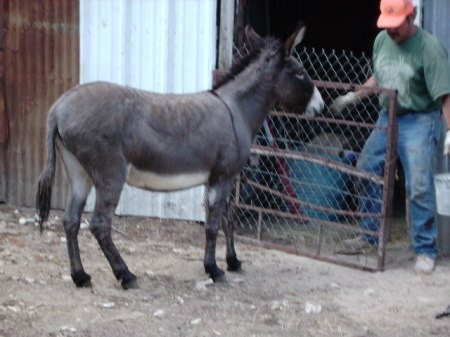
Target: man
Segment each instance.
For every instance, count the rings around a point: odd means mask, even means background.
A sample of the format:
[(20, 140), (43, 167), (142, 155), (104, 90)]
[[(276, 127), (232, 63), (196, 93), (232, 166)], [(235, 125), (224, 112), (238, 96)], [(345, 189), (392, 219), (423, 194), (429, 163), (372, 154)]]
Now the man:
[[(440, 123), (441, 111), (450, 122), (450, 66), (448, 62), (447, 53), (435, 37), (414, 25), (415, 9), (411, 0), (381, 0), (380, 8), (381, 12), (377, 24), (378, 28), (385, 28), (375, 39), (373, 53), (374, 72), (364, 85), (368, 87), (379, 87), (397, 90), (397, 122), (399, 127), (397, 151), (404, 170), (408, 192), (414, 244), (414, 249), (417, 256), (415, 270), (421, 272), (428, 273), (433, 271), (437, 254), (437, 224), (435, 218), (435, 203), (433, 169), (433, 160), (440, 135)], [(380, 176), (383, 172), (386, 150), (386, 130), (375, 129), (369, 137), (358, 160), (357, 167)], [(365, 180), (360, 182), (360, 197), (359, 208), (362, 213), (381, 213), (381, 186)], [(363, 234), (362, 235), (342, 242), (343, 248), (348, 252), (357, 252), (378, 244), (378, 236)], [(369, 88), (338, 97), (331, 109), (339, 112), (348, 105), (357, 103), (363, 98), (371, 94)], [(376, 125), (385, 126), (389, 123), (387, 110), (389, 101), (387, 96), (380, 95), (381, 111)], [(380, 226), (379, 219), (364, 217), (361, 225), (363, 229), (378, 231)], [(450, 152), (450, 131), (447, 131), (445, 143), (445, 153)]]

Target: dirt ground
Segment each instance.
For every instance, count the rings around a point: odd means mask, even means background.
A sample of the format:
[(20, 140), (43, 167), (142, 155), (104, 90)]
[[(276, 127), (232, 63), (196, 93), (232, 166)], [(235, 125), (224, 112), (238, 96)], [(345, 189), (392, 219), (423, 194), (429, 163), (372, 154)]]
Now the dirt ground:
[[(89, 289), (76, 289), (70, 278), (64, 233), (60, 224), (62, 212), (53, 211), (43, 236), (33, 222), (34, 210), (13, 208), (0, 204), (0, 336), (106, 336), (110, 337), (123, 336), (315, 336), (450, 336), (450, 317), (436, 319), (435, 315), (445, 310), (450, 303), (450, 260), (440, 259), (433, 274), (427, 276), (413, 273), (411, 260), (378, 273), (371, 273), (269, 250), (237, 242), (238, 255), (244, 262), (244, 272), (239, 274), (227, 273), (227, 284), (210, 284), (203, 270), (202, 262), (204, 242), (203, 226), (193, 223), (133, 217), (115, 217), (114, 222), (114, 239), (131, 271), (137, 275), (140, 289), (124, 291), (115, 279), (94, 238), (84, 226), (79, 236), (82, 257), (86, 271), (92, 275), (93, 287)], [(225, 269), (223, 237), (218, 244), (218, 264)]]

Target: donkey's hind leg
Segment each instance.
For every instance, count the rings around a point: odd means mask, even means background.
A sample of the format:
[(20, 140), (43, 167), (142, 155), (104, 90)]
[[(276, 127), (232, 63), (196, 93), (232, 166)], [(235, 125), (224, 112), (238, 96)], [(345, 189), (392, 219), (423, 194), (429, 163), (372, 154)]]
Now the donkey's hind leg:
[(124, 289), (138, 288), (135, 275), (131, 273), (121, 256), (113, 242), (111, 234), (111, 223), (114, 212), (119, 200), (120, 194), (124, 184), (125, 178), (124, 176), (122, 181), (108, 179), (109, 185), (96, 186), (96, 200), (95, 207), (90, 226), (90, 229), (96, 238), (102, 250), (110, 265), (117, 280), (121, 281), (121, 284)]
[(242, 272), (242, 263), (237, 258), (237, 257), (234, 245), (234, 225), (232, 212), (230, 202), (228, 198), (224, 211), (224, 219), (222, 219), (222, 227), (225, 234), (226, 240), (226, 259), (228, 267), (227, 270), (234, 272)]
[(78, 241), (77, 236), (79, 231), (81, 216), (86, 203), (86, 200), (92, 186), (91, 180), (77, 159), (65, 148), (61, 144), (57, 142), (58, 150), (61, 157), (70, 186), (70, 194), (67, 203), (65, 213), (63, 219), (63, 224), (66, 236), (71, 269), (71, 276), (74, 283), (79, 287), (87, 287), (91, 286), (91, 277), (85, 272), (81, 261)]

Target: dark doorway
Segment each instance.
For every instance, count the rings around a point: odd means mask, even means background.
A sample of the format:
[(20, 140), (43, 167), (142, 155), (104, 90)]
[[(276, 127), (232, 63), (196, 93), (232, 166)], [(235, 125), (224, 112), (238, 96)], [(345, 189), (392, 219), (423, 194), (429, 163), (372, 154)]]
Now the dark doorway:
[(237, 42), (241, 36), (242, 27), (249, 22), (261, 35), (271, 35), (284, 39), (294, 30), (298, 21), (304, 21), (307, 26), (307, 32), (303, 45), (308, 47), (343, 50), (350, 50), (356, 53), (364, 53), (371, 56), (373, 42), (379, 30), (376, 26), (376, 21), (379, 14), (379, 0), (269, 0), (249, 0), (240, 2), (237, 21)]

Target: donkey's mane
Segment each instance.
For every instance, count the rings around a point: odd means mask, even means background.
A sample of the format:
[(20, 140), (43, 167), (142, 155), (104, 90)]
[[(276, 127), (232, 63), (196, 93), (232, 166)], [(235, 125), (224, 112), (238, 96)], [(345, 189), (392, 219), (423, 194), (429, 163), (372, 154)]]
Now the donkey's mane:
[(256, 60), (263, 50), (268, 49), (278, 50), (281, 49), (282, 43), (277, 39), (269, 37), (264, 40), (264, 46), (258, 49), (253, 49), (247, 54), (242, 57), (233, 59), (233, 64), (229, 70), (219, 78), (217, 82), (213, 86), (212, 90), (215, 90), (229, 82), (235, 78), (239, 74), (251, 63)]

